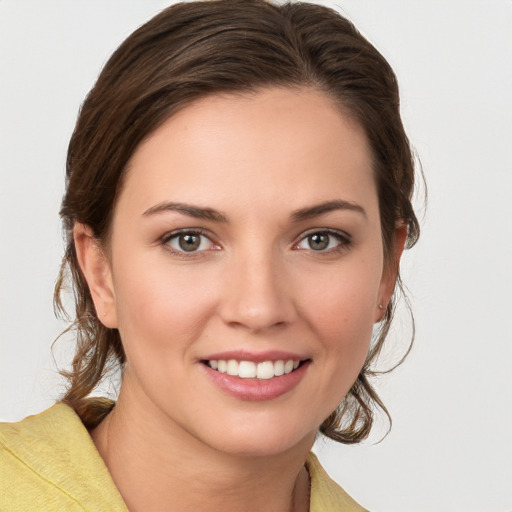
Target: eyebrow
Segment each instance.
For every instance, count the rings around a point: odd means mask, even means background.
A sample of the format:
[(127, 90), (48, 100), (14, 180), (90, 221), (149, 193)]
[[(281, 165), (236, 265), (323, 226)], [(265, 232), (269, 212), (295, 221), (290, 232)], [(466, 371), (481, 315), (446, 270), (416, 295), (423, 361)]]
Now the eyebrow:
[(168, 202), (163, 202), (151, 207), (142, 214), (146, 216), (167, 212), (172, 212), (172, 211), (187, 215), (191, 217), (201, 219), (224, 223), (228, 222), (227, 216), (221, 212), (218, 211), (211, 208), (204, 208), (184, 203)]
[[(166, 212), (176, 212), (190, 216), (190, 217), (224, 223), (228, 222), (227, 216), (223, 213), (211, 208), (205, 207), (200, 207), (184, 203), (170, 202), (162, 202), (147, 209), (142, 215), (148, 216)], [(355, 203), (339, 199), (340, 200), (332, 200), (309, 207), (302, 208), (294, 211), (291, 215), (292, 221), (297, 222), (316, 217), (337, 210), (345, 210), (354, 211), (360, 213), (366, 217), (366, 212), (363, 207)]]
[(309, 207), (296, 210), (292, 213), (291, 217), (293, 221), (303, 221), (327, 213), (338, 210), (347, 210), (361, 213), (364, 217), (368, 217), (363, 207), (356, 203), (351, 202), (339, 199), (340, 200), (332, 200)]

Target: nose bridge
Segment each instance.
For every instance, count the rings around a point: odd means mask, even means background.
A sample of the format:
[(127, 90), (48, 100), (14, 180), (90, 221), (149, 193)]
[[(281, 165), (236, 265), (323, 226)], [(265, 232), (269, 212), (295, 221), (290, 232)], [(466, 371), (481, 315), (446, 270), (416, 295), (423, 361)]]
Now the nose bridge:
[(252, 331), (259, 331), (290, 322), (293, 316), (293, 304), (287, 290), (285, 268), (278, 252), (271, 245), (259, 242), (251, 244), (244, 248), (238, 248), (231, 256), (227, 270), (226, 285), (223, 303), (221, 308), (224, 321), (230, 324), (243, 326)]

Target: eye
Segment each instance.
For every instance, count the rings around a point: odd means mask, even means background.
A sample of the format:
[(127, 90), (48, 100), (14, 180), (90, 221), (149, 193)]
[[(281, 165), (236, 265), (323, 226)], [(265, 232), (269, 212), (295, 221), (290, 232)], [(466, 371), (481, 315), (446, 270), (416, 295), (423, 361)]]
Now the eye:
[(342, 249), (350, 244), (350, 237), (338, 231), (326, 230), (311, 232), (302, 238), (295, 247), (304, 250), (311, 250), (317, 252), (327, 252), (334, 251), (337, 249)]
[(182, 231), (172, 234), (172, 233), (163, 239), (163, 243), (169, 247), (173, 252), (180, 253), (190, 253), (199, 252), (211, 249), (217, 249), (218, 247), (205, 235), (197, 231)]

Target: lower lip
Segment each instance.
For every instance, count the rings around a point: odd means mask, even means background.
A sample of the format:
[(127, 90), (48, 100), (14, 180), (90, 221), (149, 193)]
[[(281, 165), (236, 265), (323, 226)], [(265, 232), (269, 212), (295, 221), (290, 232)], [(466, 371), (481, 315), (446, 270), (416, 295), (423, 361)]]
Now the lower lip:
[(201, 364), (207, 375), (216, 386), (229, 395), (241, 400), (252, 401), (261, 401), (272, 400), (293, 390), (299, 383), (306, 373), (310, 363), (308, 360), (291, 373), (269, 379), (244, 379), (237, 376), (233, 376), (214, 370), (205, 364)]

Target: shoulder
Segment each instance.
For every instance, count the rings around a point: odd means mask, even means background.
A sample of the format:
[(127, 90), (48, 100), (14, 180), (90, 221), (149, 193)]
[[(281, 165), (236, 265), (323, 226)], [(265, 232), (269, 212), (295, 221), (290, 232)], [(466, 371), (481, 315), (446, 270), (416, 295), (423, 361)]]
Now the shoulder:
[(81, 511), (87, 509), (97, 510), (104, 509), (126, 511), (126, 507), (112, 481), (109, 473), (80, 419), (71, 408), (64, 404), (60, 403), (35, 416), (30, 416), (18, 423), (0, 423), (0, 495), (3, 506), (9, 511), (58, 510)]
[(310, 453), (306, 462), (306, 466), (310, 475), (311, 483), (310, 512), (367, 512), (367, 510), (354, 501), (338, 484), (329, 477), (314, 454)]

